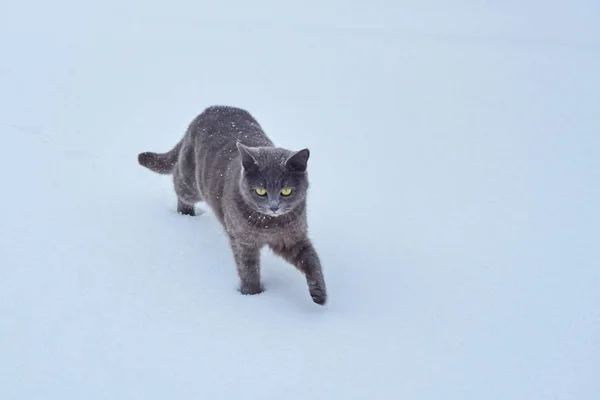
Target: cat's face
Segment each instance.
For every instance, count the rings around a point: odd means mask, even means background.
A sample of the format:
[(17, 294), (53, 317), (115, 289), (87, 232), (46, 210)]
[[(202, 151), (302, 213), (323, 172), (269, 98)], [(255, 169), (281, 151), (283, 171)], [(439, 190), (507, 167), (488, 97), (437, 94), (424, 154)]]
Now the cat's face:
[(309, 155), (308, 149), (293, 152), (285, 149), (265, 147), (251, 148), (238, 143), (238, 149), (241, 155), (242, 169), (242, 175), (240, 185), (242, 196), (247, 204), (260, 213), (271, 216), (281, 216), (293, 210), (305, 199), (308, 187), (308, 181), (306, 172)]

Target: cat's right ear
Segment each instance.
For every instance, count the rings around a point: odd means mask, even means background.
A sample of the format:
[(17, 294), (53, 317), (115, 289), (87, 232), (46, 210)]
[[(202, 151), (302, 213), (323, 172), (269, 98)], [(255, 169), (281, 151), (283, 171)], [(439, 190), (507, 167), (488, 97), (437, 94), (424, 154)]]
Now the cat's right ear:
[(239, 142), (236, 143), (239, 152), (241, 156), (242, 166), (245, 171), (252, 172), (258, 170), (258, 164), (255, 157), (252, 152), (248, 147), (244, 145)]
[(311, 152), (307, 149), (303, 149), (292, 154), (286, 161), (286, 166), (291, 170), (295, 172), (304, 173), (307, 168), (307, 162)]

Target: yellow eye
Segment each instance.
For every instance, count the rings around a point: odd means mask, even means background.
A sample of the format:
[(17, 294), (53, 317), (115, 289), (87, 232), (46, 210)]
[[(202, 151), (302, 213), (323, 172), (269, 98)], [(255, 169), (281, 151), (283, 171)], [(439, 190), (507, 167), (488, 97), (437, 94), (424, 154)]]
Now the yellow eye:
[(281, 195), (285, 196), (289, 196), (292, 192), (292, 189), (290, 188), (285, 188), (281, 190)]
[(260, 196), (265, 196), (267, 194), (267, 190), (263, 188), (259, 188), (255, 189), (256, 193)]

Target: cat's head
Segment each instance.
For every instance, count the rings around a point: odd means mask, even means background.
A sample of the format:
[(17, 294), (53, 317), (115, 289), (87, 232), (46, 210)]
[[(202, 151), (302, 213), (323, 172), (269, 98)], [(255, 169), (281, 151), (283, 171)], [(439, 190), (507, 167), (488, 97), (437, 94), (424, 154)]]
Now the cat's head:
[(307, 163), (310, 154), (308, 148), (295, 152), (284, 149), (272, 147), (248, 147), (240, 143), (236, 143), (241, 157), (242, 169), (240, 187), (243, 198), (248, 205), (260, 213), (271, 216), (278, 216), (283, 215), (293, 210), (305, 200), (308, 187), (307, 168)]

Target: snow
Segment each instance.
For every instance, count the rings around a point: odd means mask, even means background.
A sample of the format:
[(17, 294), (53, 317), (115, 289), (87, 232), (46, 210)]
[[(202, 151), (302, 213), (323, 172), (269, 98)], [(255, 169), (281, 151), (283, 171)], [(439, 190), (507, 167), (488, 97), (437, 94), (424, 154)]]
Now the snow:
[[(439, 1), (299, 2), (171, 2), (4, 2), (0, 7), (0, 179), (2, 183), (0, 237), (0, 399), (258, 398), (263, 399), (600, 399), (600, 262), (600, 119), (600, 35), (598, 2), (443, 2)], [(247, 107), (277, 144), (294, 149), (311, 148), (309, 218), (312, 238), (322, 258), (330, 299), (325, 308), (312, 303), (301, 274), (267, 252), (262, 260), (266, 293), (248, 298), (236, 292), (237, 277), (225, 236), (210, 211), (194, 219), (177, 215), (170, 180), (137, 166), (137, 152), (170, 150), (195, 115), (212, 103)]]

